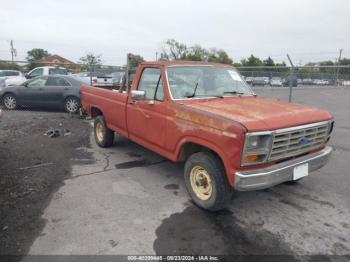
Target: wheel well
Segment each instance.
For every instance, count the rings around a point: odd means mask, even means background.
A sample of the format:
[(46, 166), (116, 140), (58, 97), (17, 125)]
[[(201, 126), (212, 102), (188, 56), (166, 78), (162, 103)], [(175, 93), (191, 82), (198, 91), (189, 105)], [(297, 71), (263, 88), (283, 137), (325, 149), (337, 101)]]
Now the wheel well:
[(94, 118), (100, 115), (103, 115), (102, 111), (99, 109), (95, 107), (91, 107), (91, 117)]
[(180, 151), (180, 152), (178, 160), (180, 161), (184, 161), (190, 156), (195, 153), (200, 152), (210, 152), (215, 155), (222, 161), (221, 157), (214, 151), (204, 146), (198, 144), (192, 143), (187, 143), (183, 145)]
[[(211, 149), (201, 145), (193, 143), (185, 143), (181, 148), (180, 153), (178, 159), (178, 161), (186, 161), (192, 154), (200, 152), (206, 152), (210, 153), (216, 157), (221, 163), (225, 171), (225, 165), (225, 164), (223, 160), (218, 153)], [(226, 176), (226, 177), (228, 180), (227, 173), (225, 172)]]
[(78, 100), (79, 102), (80, 100), (77, 96), (71, 95), (67, 95), (69, 96), (66, 96), (64, 101), (65, 101), (70, 98), (74, 98)]
[(16, 95), (14, 93), (7, 91), (9, 92), (4, 93), (0, 98), (0, 102), (1, 104), (3, 99), (6, 95), (10, 94), (14, 96), (16, 99)]
[(14, 96), (16, 95), (12, 92), (9, 92), (9, 91), (5, 93), (1, 96), (3, 97), (9, 94), (13, 95)]

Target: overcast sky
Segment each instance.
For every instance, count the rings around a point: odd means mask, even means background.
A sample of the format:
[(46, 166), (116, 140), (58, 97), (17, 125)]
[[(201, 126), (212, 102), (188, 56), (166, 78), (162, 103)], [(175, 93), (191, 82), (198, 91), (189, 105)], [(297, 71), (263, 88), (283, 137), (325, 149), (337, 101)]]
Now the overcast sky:
[(25, 59), (27, 51), (33, 48), (42, 48), (76, 62), (82, 56), (89, 52), (101, 54), (104, 64), (121, 65), (125, 63), (126, 52), (140, 54), (147, 60), (155, 60), (155, 54), (167, 39), (173, 38), (188, 45), (199, 44), (206, 48), (216, 47), (224, 49), (236, 61), (253, 54), (263, 58), (270, 56), (277, 61), (286, 60), (286, 53), (290, 54), (295, 64), (304, 63), (308, 61), (333, 60), (337, 57), (339, 48), (344, 48), (343, 55), (350, 57), (350, 0), (344, 0), (198, 0), (130, 0), (118, 1), (96, 0), (92, 1), (82, 0), (14, 0), (8, 1), (2, 0), (0, 7), (0, 59), (10, 59), (10, 40), (12, 39), (18, 52), (17, 60)]

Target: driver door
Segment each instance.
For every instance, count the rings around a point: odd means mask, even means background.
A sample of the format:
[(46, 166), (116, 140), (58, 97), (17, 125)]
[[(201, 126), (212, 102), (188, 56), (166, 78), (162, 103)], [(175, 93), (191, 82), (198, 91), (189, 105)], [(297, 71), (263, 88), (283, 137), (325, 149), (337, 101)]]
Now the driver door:
[(20, 100), (21, 104), (37, 106), (37, 105), (41, 105), (45, 103), (45, 99), (44, 94), (45, 93), (44, 88), (46, 84), (47, 80), (47, 76), (41, 76), (43, 77), (38, 77), (29, 81), (26, 82), (21, 91), (18, 98)]
[(141, 144), (146, 144), (164, 148), (166, 139), (166, 123), (167, 109), (164, 94), (163, 78), (160, 68), (145, 67), (143, 70), (137, 89), (145, 92), (145, 97), (141, 100), (134, 100), (130, 95), (127, 106), (127, 122), (130, 138)]

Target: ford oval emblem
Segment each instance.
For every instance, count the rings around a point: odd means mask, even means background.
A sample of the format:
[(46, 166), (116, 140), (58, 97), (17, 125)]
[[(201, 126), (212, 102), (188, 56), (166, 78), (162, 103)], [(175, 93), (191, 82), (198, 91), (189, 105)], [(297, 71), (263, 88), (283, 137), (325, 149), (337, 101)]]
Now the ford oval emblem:
[(305, 145), (310, 143), (310, 141), (305, 137), (304, 137), (300, 139), (298, 143), (300, 145)]

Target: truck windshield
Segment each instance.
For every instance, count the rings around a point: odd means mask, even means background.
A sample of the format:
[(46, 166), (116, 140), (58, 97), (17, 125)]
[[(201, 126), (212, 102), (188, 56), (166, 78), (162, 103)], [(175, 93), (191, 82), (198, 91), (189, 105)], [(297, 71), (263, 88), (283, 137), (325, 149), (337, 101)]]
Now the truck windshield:
[(182, 99), (198, 97), (211, 97), (241, 95), (252, 95), (254, 94), (248, 85), (246, 84), (237, 71), (232, 68), (228, 67), (204, 66), (176, 66), (167, 68), (168, 81), (171, 94), (174, 99)]

